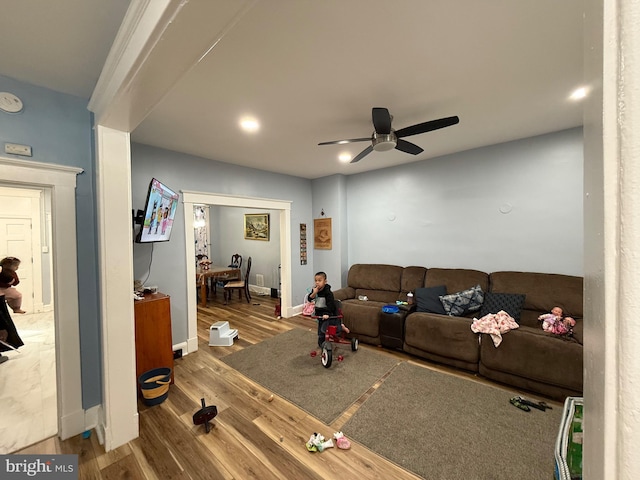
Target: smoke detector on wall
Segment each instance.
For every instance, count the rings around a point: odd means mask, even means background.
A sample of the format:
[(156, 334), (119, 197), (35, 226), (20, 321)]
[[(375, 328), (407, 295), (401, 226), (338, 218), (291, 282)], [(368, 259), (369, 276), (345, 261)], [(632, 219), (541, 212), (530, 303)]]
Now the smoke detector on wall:
[(0, 92), (0, 110), (1, 110), (7, 113), (20, 113), (23, 109), (23, 103), (20, 98), (15, 95), (8, 92)]

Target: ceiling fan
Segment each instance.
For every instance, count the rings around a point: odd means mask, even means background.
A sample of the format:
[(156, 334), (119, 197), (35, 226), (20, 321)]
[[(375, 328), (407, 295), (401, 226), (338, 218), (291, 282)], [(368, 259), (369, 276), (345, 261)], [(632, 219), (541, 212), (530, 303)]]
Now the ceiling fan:
[(387, 151), (395, 148), (401, 151), (415, 155), (420, 154), (424, 150), (417, 145), (402, 139), (404, 137), (420, 134), (454, 125), (460, 122), (457, 116), (446, 117), (406, 127), (396, 131), (391, 128), (392, 117), (387, 108), (375, 107), (372, 110), (372, 119), (374, 131), (371, 137), (340, 140), (319, 143), (318, 145), (342, 144), (366, 141), (373, 143), (352, 159), (350, 163), (356, 163), (373, 151)]

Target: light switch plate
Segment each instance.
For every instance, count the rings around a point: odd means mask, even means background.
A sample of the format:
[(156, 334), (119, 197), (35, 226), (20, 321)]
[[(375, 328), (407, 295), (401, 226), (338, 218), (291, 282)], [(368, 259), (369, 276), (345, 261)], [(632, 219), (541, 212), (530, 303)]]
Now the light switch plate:
[(10, 154), (25, 156), (32, 156), (32, 150), (31, 146), (18, 144), (6, 143), (5, 146), (5, 153)]

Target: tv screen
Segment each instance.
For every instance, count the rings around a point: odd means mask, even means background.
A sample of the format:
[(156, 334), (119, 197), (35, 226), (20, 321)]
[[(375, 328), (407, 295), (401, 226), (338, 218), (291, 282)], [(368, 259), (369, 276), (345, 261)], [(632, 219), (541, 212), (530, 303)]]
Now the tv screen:
[(172, 228), (175, 215), (178, 205), (179, 195), (158, 180), (153, 178), (150, 183), (144, 211), (144, 218), (141, 225), (141, 228), (136, 238), (137, 243), (161, 242), (170, 240)]

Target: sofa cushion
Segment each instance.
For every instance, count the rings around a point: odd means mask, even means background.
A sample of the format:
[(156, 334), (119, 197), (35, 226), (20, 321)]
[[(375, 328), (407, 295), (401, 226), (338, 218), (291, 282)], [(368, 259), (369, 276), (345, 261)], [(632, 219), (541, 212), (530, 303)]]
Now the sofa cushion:
[(403, 272), (403, 267), (391, 265), (379, 264), (354, 264), (349, 268), (347, 286), (357, 289), (401, 292), (401, 280)]
[(491, 292), (496, 293), (527, 293), (521, 314), (519, 324), (539, 328), (538, 316), (549, 311), (556, 305), (564, 309), (564, 314), (579, 319), (583, 317), (583, 278), (570, 275), (523, 272), (503, 271), (490, 274)]
[(479, 284), (473, 287), (462, 291), (447, 295), (444, 295), (439, 297), (446, 313), (451, 316), (461, 316), (467, 313), (480, 310), (484, 297), (484, 293)]
[(446, 286), (441, 285), (439, 286), (424, 288), (418, 288), (415, 290), (416, 310), (418, 312), (423, 312), (436, 313), (446, 315), (446, 312), (439, 297), (447, 294)]
[(472, 285), (480, 285), (483, 291), (489, 291), (489, 274), (477, 270), (467, 269), (445, 268), (428, 268), (426, 273), (424, 287), (430, 287), (440, 285), (446, 285), (448, 292), (457, 292), (468, 288)]
[(404, 268), (402, 273), (401, 280), (401, 292), (406, 295), (407, 292), (413, 292), (418, 288), (423, 287), (425, 275), (427, 270), (425, 267), (410, 266)]
[(488, 314), (495, 314), (502, 310), (508, 313), (514, 320), (519, 321), (521, 312), (525, 299), (526, 295), (522, 294), (514, 294), (500, 293), (486, 292), (484, 298), (483, 304), (479, 314), (480, 318), (481, 318)]

